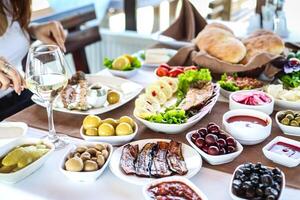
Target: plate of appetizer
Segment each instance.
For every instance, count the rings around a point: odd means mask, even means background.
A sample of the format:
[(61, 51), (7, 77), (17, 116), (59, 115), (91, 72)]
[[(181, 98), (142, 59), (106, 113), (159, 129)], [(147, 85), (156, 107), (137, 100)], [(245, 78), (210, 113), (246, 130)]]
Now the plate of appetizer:
[(279, 126), (283, 133), (289, 135), (300, 136), (300, 111), (284, 110), (285, 111), (280, 111), (276, 113), (275, 119), (278, 126)]
[(164, 48), (152, 48), (154, 49), (141, 50), (134, 54), (137, 58), (138, 57), (141, 62), (143, 67), (152, 68), (157, 68), (158, 65), (162, 63), (167, 63), (177, 52), (176, 50)]
[(281, 108), (295, 110), (300, 110), (300, 86), (293, 88), (287, 88), (282, 84), (270, 84), (264, 88), (265, 92), (266, 92), (275, 98), (275, 105), (276, 105)]
[(122, 77), (124, 78), (128, 78), (135, 75), (136, 74), (138, 69), (141, 67), (141, 63), (139, 59), (136, 57), (128, 54), (124, 54), (114, 59), (104, 58), (104, 59), (103, 63), (106, 68), (108, 68), (109, 72), (116, 76)]
[(143, 194), (145, 199), (147, 200), (151, 200), (158, 199), (162, 197), (165, 197), (171, 199), (175, 199), (196, 200), (208, 200), (207, 196), (194, 184), (192, 182), (185, 178), (177, 176), (173, 176), (175, 177), (160, 178), (162, 179), (155, 180), (148, 184), (143, 187)]
[(184, 66), (186, 67), (180, 66), (170, 66), (167, 64), (161, 64), (154, 72), (157, 77), (170, 77), (177, 78), (178, 76), (186, 71), (191, 70), (198, 70), (198, 67), (194, 66)]
[[(104, 113), (110, 111), (123, 105), (134, 98), (140, 93), (143, 88), (142, 86), (138, 84), (128, 80), (116, 77), (109, 77), (101, 75), (86, 75), (82, 72), (78, 72), (69, 79), (67, 87), (61, 91), (61, 92), (54, 101), (53, 105), (53, 109), (56, 111), (68, 113), (72, 114), (87, 115), (96, 115)], [(32, 99), (36, 104), (45, 107), (44, 101), (43, 103), (38, 96), (34, 95), (33, 94)]]
[(217, 82), (220, 86), (220, 92), (224, 97), (229, 98), (230, 94), (233, 92), (243, 90), (262, 90), (264, 85), (263, 82), (257, 79), (248, 77), (239, 77), (235, 74), (231, 76), (226, 74), (224, 74), (220, 77), (222, 78)]
[(189, 70), (178, 76), (178, 79), (167, 77), (162, 77), (152, 84), (145, 88), (145, 93), (136, 98), (134, 113), (135, 118), (152, 130), (169, 134), (177, 134), (189, 128), (202, 119), (205, 115), (209, 113), (217, 101), (219, 94), (219, 86), (211, 82), (212, 78), (208, 69), (201, 69), (199, 70)]
[(123, 116), (118, 119), (109, 118), (103, 119), (97, 116), (93, 115), (89, 115), (84, 118), (80, 131), (80, 134), (82, 138), (88, 141), (106, 142), (115, 145), (122, 145), (131, 141), (136, 135), (138, 131), (138, 126), (136, 122), (131, 118), (127, 116)]
[(185, 144), (173, 140), (161, 139), (146, 139), (144, 140), (134, 141), (116, 149), (113, 153), (110, 163), (110, 170), (119, 178), (127, 182), (138, 185), (145, 185), (158, 178), (169, 177), (174, 175), (190, 178), (197, 174), (202, 165), (202, 160), (199, 154), (191, 147)]

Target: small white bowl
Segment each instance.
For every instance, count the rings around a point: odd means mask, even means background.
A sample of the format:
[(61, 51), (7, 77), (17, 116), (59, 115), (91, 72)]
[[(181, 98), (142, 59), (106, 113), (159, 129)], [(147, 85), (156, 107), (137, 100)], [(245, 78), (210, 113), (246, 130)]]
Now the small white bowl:
[(25, 167), (24, 168), (12, 173), (0, 173), (0, 180), (1, 182), (10, 183), (12, 184), (17, 182), (23, 179), (33, 173), (41, 167), (48, 158), (55, 148), (53, 144), (46, 140), (43, 140), (35, 138), (20, 138), (18, 139), (13, 141), (0, 148), (0, 158), (4, 156), (13, 149), (17, 146), (19, 146), (29, 144), (34, 144), (42, 142), (43, 144), (47, 145), (50, 149), (47, 153), (32, 163)]
[[(271, 134), (272, 120), (269, 115), (266, 114), (260, 111), (253, 110), (247, 109), (235, 109), (237, 110), (233, 110), (226, 112), (223, 116), (223, 127), (224, 125), (226, 131), (242, 144), (245, 145), (252, 145), (260, 143), (263, 141)], [(262, 119), (268, 122), (267, 126), (254, 129), (255, 128), (246, 128), (244, 126), (242, 130), (232, 124), (227, 122), (228, 119), (234, 116), (251, 116)]]
[[(220, 94), (225, 97), (228, 98), (229, 98), (229, 96), (234, 92), (226, 90), (221, 87), (220, 88)], [(257, 91), (261, 91), (264, 89), (261, 87), (259, 88), (257, 88), (249, 90), (238, 90), (241, 91), (251, 91), (252, 90)]]
[(117, 70), (109, 69), (107, 70), (112, 74), (116, 76), (125, 78), (129, 78), (133, 76), (137, 73), (138, 69), (136, 68), (133, 69), (128, 71)]
[(1, 146), (19, 138), (23, 137), (27, 132), (28, 128), (27, 124), (22, 122), (1, 122), (0, 125), (0, 146)]
[(295, 159), (270, 151), (269, 150), (273, 145), (279, 142), (282, 142), (296, 146), (300, 148), (300, 142), (295, 140), (290, 139), (280, 136), (278, 136), (271, 141), (262, 149), (265, 156), (269, 159), (276, 163), (283, 165), (287, 167), (295, 167), (299, 165), (300, 163), (300, 157), (299, 159)]
[(206, 153), (199, 148), (192, 142), (191, 137), (194, 132), (195, 131), (190, 131), (190, 132), (186, 134), (186, 138), (189, 143), (202, 157), (205, 160), (210, 164), (213, 165), (218, 165), (228, 163), (232, 161), (237, 157), (240, 155), (243, 150), (243, 146), (237, 141), (236, 142), (237, 151), (235, 151), (235, 152), (223, 155), (210, 155)]
[[(98, 178), (104, 171), (108, 165), (109, 161), (110, 161), (113, 150), (113, 149), (112, 145), (107, 143), (88, 142), (84, 142), (77, 145), (74, 145), (67, 151), (63, 157), (59, 166), (61, 172), (68, 178), (75, 181), (86, 182), (93, 182), (97, 180)], [(93, 145), (96, 144), (104, 144), (108, 146), (109, 151), (109, 155), (105, 163), (99, 170), (88, 172), (74, 172), (65, 170), (65, 164), (67, 157), (70, 153), (75, 151), (76, 147), (80, 145), (84, 145), (88, 146)]]
[(283, 114), (287, 111), (289, 110), (283, 110), (285, 111), (280, 111), (276, 113), (275, 119), (277, 124), (280, 128), (284, 134), (289, 135), (296, 136), (300, 136), (300, 127), (297, 127), (285, 125), (279, 122), (278, 117), (282, 114)]
[[(243, 165), (244, 164), (240, 165), (234, 170), (230, 183), (229, 187), (229, 191), (230, 195), (233, 200), (246, 200), (248, 199), (241, 198), (235, 195), (232, 191), (232, 185), (234, 178), (234, 176), (236, 172), (239, 168), (243, 166)], [(281, 171), (283, 181), (282, 182), (280, 194), (278, 199), (281, 199), (283, 192), (285, 188), (285, 174)], [(273, 169), (272, 167), (268, 167), (266, 168)]]
[(263, 93), (271, 99), (271, 102), (263, 104), (264, 105), (248, 105), (237, 102), (233, 99), (233, 96), (237, 94), (244, 94), (252, 91), (250, 90), (243, 91), (245, 90), (242, 91), (232, 92), (229, 97), (229, 108), (230, 110), (239, 109), (251, 109), (260, 111), (265, 113), (269, 115), (273, 112), (274, 106), (274, 102), (275, 102), (274, 98), (270, 95), (261, 91), (259, 92)]
[(185, 184), (191, 188), (196, 194), (198, 194), (201, 199), (202, 200), (208, 200), (207, 196), (194, 184), (186, 178), (178, 176), (174, 176), (170, 177), (162, 178), (152, 181), (152, 182), (148, 184), (143, 187), (143, 193), (145, 200), (154, 200), (149, 196), (148, 191), (148, 189), (152, 186), (159, 184), (163, 182), (172, 182), (177, 181)]
[[(103, 106), (107, 100), (108, 88), (104, 86), (99, 83), (95, 83), (89, 87), (88, 95), (87, 96), (87, 100), (88, 104), (95, 108), (98, 108)], [(104, 94), (101, 96), (97, 96), (97, 93), (100, 92)], [(91, 89), (96, 86), (101, 87), (100, 89)]]
[(113, 146), (117, 146), (125, 144), (131, 141), (136, 135), (138, 131), (138, 126), (136, 122), (134, 122), (135, 124), (135, 128), (134, 133), (133, 133), (129, 135), (117, 136), (89, 136), (84, 134), (84, 130), (82, 125), (80, 129), (80, 134), (83, 139), (87, 141), (94, 142), (104, 142), (112, 144)]

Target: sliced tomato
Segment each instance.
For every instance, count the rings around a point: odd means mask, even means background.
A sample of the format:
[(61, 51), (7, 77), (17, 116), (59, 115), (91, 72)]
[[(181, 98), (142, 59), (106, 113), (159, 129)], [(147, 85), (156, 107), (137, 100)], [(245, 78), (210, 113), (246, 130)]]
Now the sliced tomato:
[(172, 69), (171, 68), (168, 64), (164, 63), (166, 64), (162, 64), (158, 67), (161, 68), (162, 67), (168, 70), (168, 71)]
[(157, 68), (156, 72), (157, 76), (161, 77), (165, 76), (169, 76), (169, 70), (164, 67), (160, 67), (158, 68)]
[(169, 76), (172, 77), (176, 77), (180, 74), (183, 73), (183, 70), (179, 68), (175, 68), (169, 71)]

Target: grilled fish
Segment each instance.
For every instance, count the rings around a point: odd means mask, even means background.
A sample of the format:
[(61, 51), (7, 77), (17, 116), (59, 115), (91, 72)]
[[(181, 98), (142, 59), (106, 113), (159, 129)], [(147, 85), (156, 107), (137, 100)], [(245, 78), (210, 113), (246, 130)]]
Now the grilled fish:
[(188, 171), (184, 158), (182, 154), (182, 143), (177, 142), (172, 140), (169, 145), (169, 149), (167, 153), (167, 162), (170, 169), (172, 171), (180, 175), (183, 175), (187, 173)]
[(157, 145), (156, 143), (147, 143), (143, 148), (139, 154), (136, 161), (135, 166), (136, 175), (145, 177), (149, 177), (150, 176), (150, 172), (153, 156), (155, 150)]
[(163, 177), (170, 176), (172, 173), (173, 172), (169, 169), (167, 161), (167, 153), (169, 148), (169, 144), (168, 142), (164, 142), (160, 141), (162, 142), (157, 142), (157, 149), (153, 157), (151, 168), (151, 175), (158, 178)]
[(135, 174), (135, 162), (137, 158), (139, 152), (139, 148), (138, 145), (132, 145), (129, 144), (125, 145), (122, 151), (122, 153), (120, 161), (121, 169), (127, 174)]

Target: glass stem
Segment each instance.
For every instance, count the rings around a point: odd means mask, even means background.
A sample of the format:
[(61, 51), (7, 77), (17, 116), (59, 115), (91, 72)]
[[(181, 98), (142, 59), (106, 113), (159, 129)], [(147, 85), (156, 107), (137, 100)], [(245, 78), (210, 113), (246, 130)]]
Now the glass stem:
[(56, 142), (58, 139), (54, 126), (53, 115), (53, 105), (52, 101), (49, 101), (47, 104), (47, 108), (48, 122), (49, 132), (48, 137), (51, 142)]

